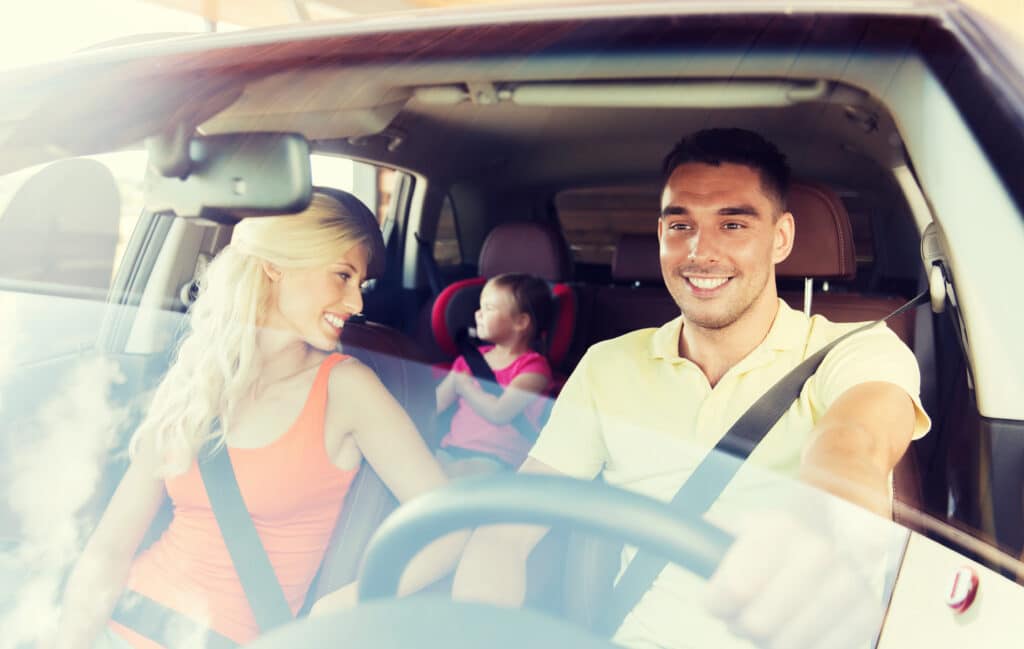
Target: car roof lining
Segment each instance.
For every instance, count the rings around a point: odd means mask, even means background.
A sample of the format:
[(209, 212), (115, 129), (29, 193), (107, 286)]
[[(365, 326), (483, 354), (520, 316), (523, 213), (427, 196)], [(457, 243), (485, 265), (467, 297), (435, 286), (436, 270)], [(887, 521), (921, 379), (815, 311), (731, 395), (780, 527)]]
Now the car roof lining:
[[(544, 80), (554, 71), (559, 79), (635, 78), (636, 69), (660, 78), (732, 78), (843, 79), (847, 61), (861, 49), (903, 52), (937, 12), (899, 3), (872, 9), (883, 15), (871, 15), (847, 6), (848, 15), (833, 15), (822, 5), (787, 6), (788, 16), (703, 13), (710, 7), (694, 5), (695, 15), (684, 21), (667, 21), (656, 16), (674, 10), (667, 2), (629, 9), (631, 13), (649, 14), (601, 22), (577, 9), (561, 8), (565, 18), (544, 23), (524, 12), (498, 12), (505, 24), (470, 24), (468, 19), (451, 24), (367, 21), (345, 26), (318, 26), (297, 30), (267, 30), (214, 38), (206, 50), (202, 39), (183, 38), (85, 53), (66, 62), (64, 67), (27, 69), (5, 76), (0, 91), (23, 98), (11, 110), (0, 106), (0, 141), (17, 154), (3, 161), (5, 171), (36, 162), (63, 154), (83, 155), (122, 147), (167, 128), (171, 121), (182, 118), (160, 97), (200, 97), (216, 92), (222, 84), (244, 82), (249, 96), (258, 96), (261, 82), (268, 92), (251, 104), (243, 96), (238, 115), (250, 104), (267, 108), (283, 97), (268, 95), (274, 75), (289, 74), (288, 88), (315, 107), (324, 70), (342, 71), (377, 68), (392, 88), (437, 83), (493, 79)], [(372, 110), (335, 126), (377, 127), (386, 117), (385, 109)], [(122, 109), (114, 116), (99, 109), (116, 103)], [(358, 107), (368, 109), (399, 103), (396, 99)], [(800, 42), (799, 49), (786, 51), (778, 43)], [(92, 129), (74, 129), (87, 117)], [(453, 62), (472, 54), (473, 64)], [(304, 120), (298, 127), (307, 129), (314, 120)], [(329, 119), (329, 111), (309, 111)], [(899, 10), (909, 15), (884, 15)]]

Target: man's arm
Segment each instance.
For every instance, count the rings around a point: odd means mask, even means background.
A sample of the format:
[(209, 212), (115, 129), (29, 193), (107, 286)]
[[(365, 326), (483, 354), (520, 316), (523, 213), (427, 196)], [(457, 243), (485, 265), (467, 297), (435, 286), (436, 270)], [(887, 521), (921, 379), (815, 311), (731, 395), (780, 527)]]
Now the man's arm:
[[(474, 532), (466, 546), (455, 574), (452, 593), (454, 599), (486, 602), (501, 606), (518, 607), (523, 604), (526, 591), (526, 568), (529, 555), (546, 534), (549, 528), (529, 525), (493, 525), (479, 528)], [(518, 473), (548, 475), (565, 475), (530, 456), (520, 468)]]
[(831, 493), (888, 518), (891, 514), (889, 475), (908, 447), (914, 433), (916, 414), (914, 402), (904, 389), (892, 383), (876, 381), (856, 385), (843, 392), (831, 405), (815, 427), (815, 438), (804, 454), (801, 470), (802, 479)]
[[(883, 619), (885, 609), (876, 586), (865, 572), (885, 563), (893, 541), (901, 538), (898, 528), (885, 519), (891, 516), (889, 475), (913, 438), (917, 416), (915, 403), (903, 387), (884, 381), (870, 381), (847, 388), (833, 401), (815, 427), (815, 437), (802, 458), (801, 479), (859, 507), (810, 498), (798, 512), (766, 511), (750, 516), (709, 583), (706, 602), (710, 610), (728, 624), (732, 632), (761, 646), (812, 647), (869, 647)], [(765, 547), (777, 548), (771, 561), (765, 561)]]

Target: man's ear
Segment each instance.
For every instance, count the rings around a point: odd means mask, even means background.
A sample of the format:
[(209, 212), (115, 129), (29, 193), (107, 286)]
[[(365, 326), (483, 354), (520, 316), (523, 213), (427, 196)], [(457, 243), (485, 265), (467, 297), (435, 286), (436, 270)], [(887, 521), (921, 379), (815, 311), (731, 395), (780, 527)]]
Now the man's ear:
[(774, 225), (775, 232), (772, 255), (773, 263), (778, 264), (785, 260), (791, 253), (793, 248), (795, 236), (795, 221), (791, 212), (784, 212), (776, 221)]
[(262, 261), (261, 264), (262, 269), (270, 281), (275, 282), (279, 280), (281, 276), (281, 269), (271, 262), (267, 261)]

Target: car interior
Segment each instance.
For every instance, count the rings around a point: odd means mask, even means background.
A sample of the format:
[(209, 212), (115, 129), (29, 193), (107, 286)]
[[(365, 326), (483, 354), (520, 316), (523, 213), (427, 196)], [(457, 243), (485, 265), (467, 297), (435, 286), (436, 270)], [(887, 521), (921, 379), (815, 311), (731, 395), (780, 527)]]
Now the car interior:
[[(680, 313), (662, 282), (656, 234), (661, 160), (680, 137), (706, 127), (740, 127), (757, 131), (778, 145), (792, 165), (794, 181), (786, 200), (797, 224), (793, 254), (777, 268), (779, 295), (794, 308), (848, 323), (881, 319), (923, 290), (933, 299), (888, 323), (913, 351), (922, 370), (922, 402), (933, 422), (932, 432), (913, 444), (895, 472), (896, 520), (927, 535), (949, 525), (1016, 557), (1024, 540), (1019, 471), (998, 458), (1016, 456), (1017, 405), (1011, 396), (1018, 381), (997, 341), (1015, 322), (981, 325), (993, 303), (986, 274), (998, 267), (998, 250), (987, 268), (970, 251), (993, 245), (973, 238), (963, 214), (983, 213), (1019, 228), (1020, 186), (1000, 176), (997, 129), (1006, 117), (971, 103), (979, 91), (992, 92), (950, 31), (923, 11), (917, 16), (797, 15), (788, 20), (756, 15), (699, 15), (682, 22), (659, 16), (588, 22), (541, 13), (541, 18), (420, 27), (404, 31), (335, 32), (314, 26), (279, 43), (275, 31), (148, 44), (148, 57), (118, 59), (116, 50), (92, 52), (15, 108), (0, 109), (0, 135), (18, 166), (43, 162), (44, 150), (83, 154), (149, 143), (152, 157), (188, 150), (188, 140), (261, 133), (299, 134), (315, 154), (353, 159), (391, 170), (388, 200), (376, 206), (389, 249), (386, 271), (366, 286), (364, 317), (345, 326), (341, 347), (373, 368), (435, 446), (445, 423), (434, 415), (434, 385), (457, 353), (455, 339), (470, 323), (483, 282), (501, 272), (530, 272), (548, 281), (558, 309), (547, 340), (552, 368), (563, 381), (590, 345), (639, 328), (659, 326)], [(139, 220), (108, 300), (115, 305), (102, 327), (102, 350), (120, 359), (128, 384), (152, 386), (168, 363), (174, 336), (156, 312), (185, 313), (197, 270), (230, 240), (230, 208), (183, 215), (155, 202)], [(353, 485), (309, 601), (355, 578), (369, 537), (397, 504), (368, 466)], [(584, 620), (593, 604), (562, 584), (580, 579), (579, 541), (560, 529), (531, 557), (530, 604)], [(46, 362), (24, 370), (26, 376), (45, 383)], [(74, 107), (56, 99), (76, 91), (83, 97)], [(104, 113), (115, 100), (120, 107), (116, 121)], [(980, 549), (963, 546), (957, 549), (978, 558)]]

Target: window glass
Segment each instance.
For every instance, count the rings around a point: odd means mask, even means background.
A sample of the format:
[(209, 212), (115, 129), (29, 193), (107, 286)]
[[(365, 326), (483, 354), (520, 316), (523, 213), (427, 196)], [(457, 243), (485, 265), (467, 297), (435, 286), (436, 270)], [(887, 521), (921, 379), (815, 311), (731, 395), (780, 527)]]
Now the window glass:
[(125, 151), (82, 158), (66, 159), (20, 171), (0, 178), (0, 277), (6, 289), (30, 292), (65, 292), (75, 289), (84, 289), (93, 296), (105, 294), (116, 272), (128, 240), (142, 210), (143, 181), (146, 167), (145, 151)]
[(382, 229), (387, 232), (388, 207), (401, 173), (395, 170), (337, 156), (322, 154), (311, 154), (312, 181), (314, 185), (340, 189), (350, 192), (360, 199), (377, 217)]
[(620, 236), (627, 233), (642, 233), (655, 234), (659, 212), (659, 191), (653, 187), (611, 186), (565, 190), (556, 196), (555, 203), (560, 222), (577, 264), (610, 265), (616, 244)]
[(46, 360), (90, 348), (95, 343), (105, 313), (107, 296), (130, 237), (142, 211), (146, 153), (142, 151), (126, 151), (93, 156), (59, 160), (0, 177), (0, 329), (4, 334), (0, 346), (0, 368)]
[(442, 206), (436, 234), (434, 240), (434, 258), (440, 266), (458, 265), (462, 263), (462, 257), (453, 203), (450, 196), (446, 196)]

